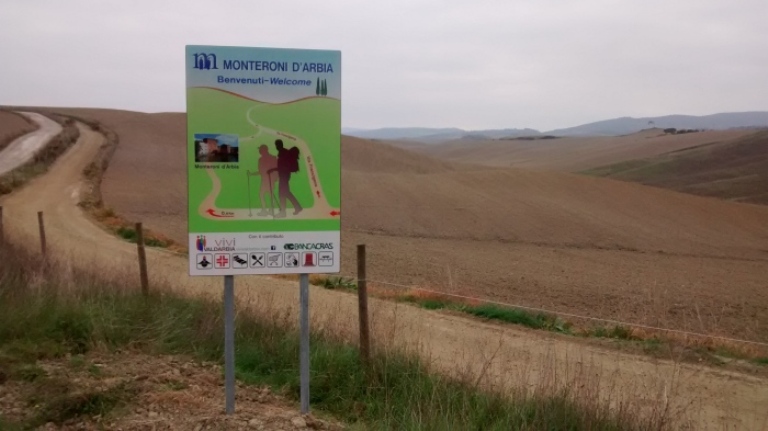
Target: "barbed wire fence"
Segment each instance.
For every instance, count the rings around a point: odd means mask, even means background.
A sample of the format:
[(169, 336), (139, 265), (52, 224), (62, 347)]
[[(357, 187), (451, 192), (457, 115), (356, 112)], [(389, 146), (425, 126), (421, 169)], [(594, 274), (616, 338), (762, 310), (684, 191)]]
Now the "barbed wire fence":
[[(369, 287), (386, 287), (401, 291), (403, 295), (415, 292), (421, 292), (437, 298), (451, 298), (459, 302), (464, 301), (472, 303), (493, 305), (510, 309), (518, 309), (564, 319), (573, 319), (588, 322), (632, 328), (704, 340), (714, 340), (724, 342), (756, 346), (768, 349), (768, 342), (759, 341), (682, 329), (678, 329), (650, 324), (634, 322), (627, 320), (599, 317), (582, 313), (559, 310), (551, 308), (526, 305), (519, 302), (504, 301), (485, 297), (464, 294), (450, 291), (459, 288), (459, 273), (474, 272), (464, 268), (460, 270), (453, 269), (450, 264), (425, 263), (446, 270), (446, 283), (437, 283), (424, 277), (424, 284), (400, 281), (388, 280), (380, 275), (371, 276), (371, 271), (367, 270), (368, 276), (364, 279), (357, 279), (348, 271), (340, 276), (349, 279), (366, 282)], [(514, 297), (524, 301), (531, 299), (527, 296), (504, 291), (504, 295)], [(646, 298), (641, 294), (633, 294), (629, 292), (622, 292), (620, 296), (633, 296), (638, 299)], [(450, 290), (441, 290), (425, 287), (426, 284), (431, 285), (446, 286)], [(474, 271), (476, 275), (482, 275), (483, 271)]]
[[(450, 264), (429, 262), (419, 262), (419, 264), (429, 265), (445, 271), (445, 282), (435, 282), (434, 277), (423, 277), (423, 284), (385, 279), (381, 276), (369, 277), (362, 281), (378, 286), (384, 286), (401, 290), (405, 293), (417, 291), (436, 296), (452, 298), (459, 301), (469, 301), (474, 303), (487, 304), (544, 314), (558, 318), (566, 318), (625, 327), (698, 338), (704, 340), (715, 340), (734, 343), (758, 346), (764, 348), (768, 348), (768, 343), (759, 341), (666, 327), (617, 319), (598, 317), (582, 313), (569, 312), (552, 308), (532, 306), (517, 302), (503, 301), (496, 299), (453, 292), (461, 285), (461, 275), (480, 276), (487, 275), (486, 272), (462, 268), (458, 270)], [(181, 257), (188, 258), (188, 253), (153, 247), (156, 251)], [(516, 298), (522, 301), (530, 301), (530, 296), (516, 294), (506, 290), (503, 296)], [(340, 274), (339, 277), (360, 281), (349, 269), (355, 265), (349, 264), (348, 270)], [(645, 295), (624, 291), (619, 296), (643, 299)], [(440, 290), (424, 287), (425, 285), (436, 286), (446, 286), (448, 290)]]
[(768, 343), (720, 336), (648, 325), (619, 320), (595, 317), (559, 311), (543, 308), (535, 307), (483, 298), (428, 289), (414, 285), (407, 285), (377, 280), (367, 279), (366, 282), (384, 286), (388, 286), (419, 291), (440, 296), (453, 298), (517, 309), (549, 314), (550, 315), (604, 323), (661, 332), (673, 333), (688, 336), (705, 338), (738, 343), (751, 344), (764, 347), (768, 347)]

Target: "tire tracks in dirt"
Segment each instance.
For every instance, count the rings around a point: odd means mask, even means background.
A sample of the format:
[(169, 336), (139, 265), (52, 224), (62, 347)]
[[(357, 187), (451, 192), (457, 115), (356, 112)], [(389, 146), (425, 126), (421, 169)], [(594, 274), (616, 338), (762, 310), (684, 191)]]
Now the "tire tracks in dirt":
[[(490, 389), (536, 389), (568, 386), (581, 401), (596, 396), (615, 405), (625, 400), (646, 415), (667, 404), (676, 430), (688, 426), (696, 430), (743, 429), (764, 429), (768, 424), (768, 380), (726, 370), (635, 355), (598, 347), (572, 338), (510, 326), (489, 324), (468, 318), (370, 298), (372, 340), (377, 340), (377, 348), (397, 347), (417, 351), (433, 369), (454, 375), (469, 377)], [(33, 180), (27, 186), (0, 200), (4, 207), (6, 235), (16, 243), (37, 247), (38, 238), (37, 211), (44, 211), (48, 249), (51, 257), (77, 267), (138, 282), (136, 247), (115, 237), (95, 224), (77, 204), (80, 191), (85, 185), (81, 171), (93, 160), (104, 140), (102, 136), (79, 123), (80, 139), (44, 175)], [(298, 283), (264, 276), (245, 276), (234, 279), (239, 311), (282, 311), (288, 320), (298, 323)], [(165, 250), (147, 248), (151, 286), (164, 286), (188, 294), (221, 298), (222, 277), (189, 277), (187, 259)], [(345, 339), (354, 340), (357, 334), (357, 299), (352, 295), (310, 286), (310, 315), (313, 329), (329, 331)]]

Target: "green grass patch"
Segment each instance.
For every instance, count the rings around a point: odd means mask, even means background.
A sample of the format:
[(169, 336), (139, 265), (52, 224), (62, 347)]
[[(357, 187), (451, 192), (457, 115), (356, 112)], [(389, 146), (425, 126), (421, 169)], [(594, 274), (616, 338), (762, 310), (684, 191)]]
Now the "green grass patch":
[(39, 379), (47, 377), (47, 374), (44, 369), (43, 369), (36, 364), (25, 364), (16, 369), (13, 373), (13, 377), (20, 380), (28, 382), (34, 382)]
[[(600, 338), (609, 338), (622, 340), (637, 341), (642, 339), (633, 335), (631, 328), (619, 325), (616, 325), (611, 327), (606, 327), (602, 326), (591, 330), (587, 335)], [(659, 342), (660, 344), (660, 340), (655, 340)]]
[(442, 300), (432, 298), (428, 298), (420, 297), (412, 295), (406, 295), (396, 298), (402, 302), (406, 302), (414, 304), (426, 309), (435, 310), (449, 308), (459, 308), (449, 302)]
[(462, 308), (465, 312), (479, 317), (517, 324), (537, 329), (546, 329), (553, 318), (544, 314), (533, 314), (523, 310), (504, 307), (492, 304), (485, 304), (476, 306), (469, 306)]
[(26, 429), (20, 424), (16, 423), (4, 418), (2, 413), (0, 413), (0, 430), (7, 431), (23, 431)]
[(156, 247), (163, 248), (168, 247), (169, 244), (167, 242), (151, 237), (145, 239), (145, 245), (152, 247)]
[(768, 366), (768, 357), (762, 357), (754, 359), (754, 361), (756, 364)]
[[(626, 407), (614, 411), (595, 403), (587, 404), (574, 392), (558, 392), (548, 395), (488, 393), (476, 387), (474, 380), (449, 377), (430, 371), (418, 357), (391, 351), (374, 353), (368, 368), (362, 366), (357, 348), (321, 331), (311, 334), (311, 402), (314, 409), (365, 429), (400, 430), (432, 429), (501, 430), (519, 429), (534, 430), (610, 430), (659, 429), (659, 422), (642, 422)], [(19, 250), (0, 251), (3, 264), (0, 268), (0, 358), (40, 357), (83, 354), (97, 346), (109, 349), (129, 348), (150, 353), (186, 354), (201, 360), (221, 361), (223, 354), (223, 320), (221, 304), (212, 300), (187, 298), (168, 293), (143, 298), (135, 287), (100, 281), (92, 275), (75, 272), (73, 281), (52, 276), (34, 290), (26, 288), (32, 278), (39, 280), (34, 259)], [(299, 400), (299, 336), (293, 320), (286, 322), (279, 309), (261, 315), (239, 313), (236, 322), (236, 375), (242, 382), (268, 385), (295, 401)], [(134, 391), (128, 384), (97, 391), (73, 392), (67, 382), (47, 378), (35, 370), (29, 373), (39, 391), (28, 402), (42, 406), (29, 424), (58, 423), (74, 417), (102, 417), (129, 401)], [(467, 308), (479, 316), (546, 328), (557, 320), (547, 316), (519, 314), (492, 305)], [(58, 283), (81, 285), (80, 291), (69, 288), (66, 294)], [(447, 302), (424, 302), (430, 307), (447, 307)], [(170, 384), (169, 389), (184, 389)]]
[[(122, 238), (132, 243), (138, 243), (138, 233), (134, 228), (126, 226), (119, 226), (116, 230), (117, 235)], [(154, 247), (165, 248), (171, 245), (166, 241), (152, 237), (146, 237), (145, 235), (144, 242), (145, 246)]]
[(120, 237), (133, 243), (137, 242), (137, 238), (138, 238), (136, 230), (132, 228), (122, 226), (117, 229), (117, 233)]
[(336, 277), (332, 276), (330, 277), (323, 277), (312, 281), (313, 284), (323, 287), (327, 289), (340, 289), (344, 290), (357, 291), (357, 286), (356, 282), (352, 279), (343, 277)]
[(580, 172), (580, 174), (599, 177), (610, 177), (625, 172), (640, 168), (645, 166), (650, 162), (643, 160), (632, 160), (585, 170)]
[(32, 405), (39, 405), (38, 410), (32, 419), (28, 421), (28, 425), (39, 426), (51, 422), (61, 425), (68, 420), (85, 417), (103, 417), (111, 412), (116, 408), (127, 403), (133, 396), (135, 391), (127, 382), (102, 390), (74, 391), (70, 382), (63, 381), (59, 383), (44, 382), (38, 385), (37, 392), (29, 400)]
[(571, 333), (571, 324), (558, 318), (555, 316), (543, 313), (532, 313), (525, 310), (493, 304), (467, 305), (447, 300), (420, 297), (412, 295), (406, 295), (398, 298), (398, 300), (415, 304), (423, 308), (432, 310), (447, 309), (459, 311), (474, 316), (486, 319), (521, 325), (535, 329), (540, 329), (564, 333)]

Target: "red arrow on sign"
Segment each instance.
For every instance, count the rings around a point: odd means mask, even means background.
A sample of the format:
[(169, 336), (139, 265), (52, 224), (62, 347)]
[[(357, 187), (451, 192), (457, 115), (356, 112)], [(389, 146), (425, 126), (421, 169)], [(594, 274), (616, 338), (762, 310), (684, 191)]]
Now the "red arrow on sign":
[(319, 191), (316, 192), (316, 193), (319, 198), (321, 195)]
[(233, 215), (229, 215), (225, 216), (221, 215), (215, 213), (213, 209), (208, 209), (206, 212), (212, 216), (217, 217), (233, 217)]
[(338, 216), (340, 215), (340, 211), (334, 210), (330, 212), (330, 215), (333, 216)]

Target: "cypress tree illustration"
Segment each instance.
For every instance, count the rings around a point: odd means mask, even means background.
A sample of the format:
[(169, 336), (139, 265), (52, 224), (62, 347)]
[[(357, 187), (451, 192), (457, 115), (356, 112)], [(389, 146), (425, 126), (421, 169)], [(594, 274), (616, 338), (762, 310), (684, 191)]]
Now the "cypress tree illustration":
[(316, 91), (316, 95), (320, 95), (320, 80), (318, 76), (317, 80)]
[(321, 91), (323, 96), (326, 96), (327, 94), (327, 84), (325, 78), (322, 82), (322, 86)]

